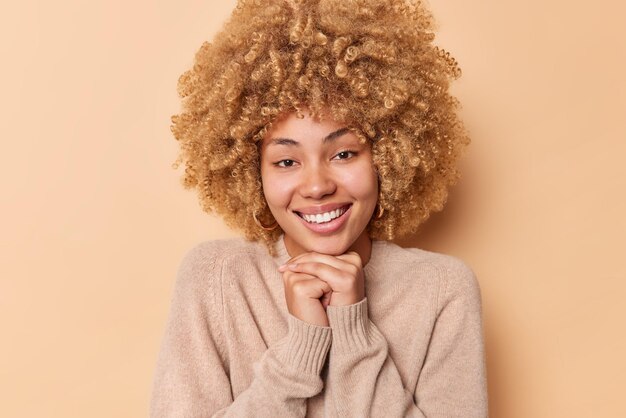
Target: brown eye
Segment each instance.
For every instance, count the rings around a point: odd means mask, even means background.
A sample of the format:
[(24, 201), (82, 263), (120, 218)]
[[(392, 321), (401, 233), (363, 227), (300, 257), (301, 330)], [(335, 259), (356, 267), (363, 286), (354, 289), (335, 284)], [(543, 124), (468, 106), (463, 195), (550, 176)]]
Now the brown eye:
[(356, 152), (348, 150), (344, 150), (346, 151), (339, 152), (335, 157), (341, 160), (350, 158), (354, 156), (356, 156)]
[(293, 160), (285, 159), (287, 160), (282, 160), (275, 163), (276, 166), (283, 167), (291, 167), (295, 163)]

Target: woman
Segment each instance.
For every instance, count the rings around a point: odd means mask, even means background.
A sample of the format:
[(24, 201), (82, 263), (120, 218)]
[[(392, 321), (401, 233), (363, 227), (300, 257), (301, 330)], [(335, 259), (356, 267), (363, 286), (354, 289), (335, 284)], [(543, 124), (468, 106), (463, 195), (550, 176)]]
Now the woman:
[(448, 81), (459, 76), (460, 70), (451, 56), (432, 45), (432, 19), (422, 5), (400, 0), (304, 0), (300, 1), (242, 0), (212, 44), (205, 43), (196, 55), (195, 65), (179, 79), (179, 93), (184, 99), (184, 111), (173, 117), (172, 131), (182, 147), (178, 163), (185, 160), (184, 186), (197, 189), (203, 210), (220, 214), (229, 225), (244, 232), (247, 238), (203, 242), (190, 250), (181, 263), (155, 376), (151, 407), (151, 416), (358, 417), (485, 417), (487, 408), (480, 291), (474, 272), (458, 258), (414, 248), (403, 249), (388, 240), (412, 232), (434, 211), (442, 209), (449, 187), (457, 180), (456, 160), (469, 140), (456, 114), (458, 103), (448, 92)]

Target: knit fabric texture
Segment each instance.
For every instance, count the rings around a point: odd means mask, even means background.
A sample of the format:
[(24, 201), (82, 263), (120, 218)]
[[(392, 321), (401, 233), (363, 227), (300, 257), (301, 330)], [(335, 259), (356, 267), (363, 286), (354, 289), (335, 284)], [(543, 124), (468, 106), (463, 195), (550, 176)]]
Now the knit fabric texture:
[(358, 303), (346, 306), (327, 306), (329, 327), (313, 325), (292, 316), (287, 310), (282, 275), (277, 268), (290, 258), (282, 237), (276, 242), (277, 256), (272, 258), (263, 244), (238, 238), (202, 242), (187, 252), (179, 266), (153, 381), (150, 417), (334, 417), (487, 417), (487, 392), (480, 289), (473, 269), (456, 257), (414, 248), (403, 248), (391, 242), (373, 240), (371, 259), (364, 267), (366, 297)]

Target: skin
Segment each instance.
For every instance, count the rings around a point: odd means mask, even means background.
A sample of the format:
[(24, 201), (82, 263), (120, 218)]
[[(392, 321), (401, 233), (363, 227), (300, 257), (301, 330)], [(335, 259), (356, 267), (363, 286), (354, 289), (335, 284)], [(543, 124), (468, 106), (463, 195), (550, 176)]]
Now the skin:
[[(363, 266), (370, 260), (372, 244), (366, 229), (375, 209), (378, 195), (378, 177), (372, 162), (371, 148), (369, 144), (360, 144), (357, 137), (344, 126), (330, 119), (316, 120), (304, 111), (304, 118), (299, 120), (294, 113), (285, 115), (275, 122), (264, 138), (261, 147), (261, 174), (265, 198), (274, 217), (285, 233), (284, 242), (291, 259), (279, 269), (283, 276), (286, 300), (289, 312), (298, 319), (315, 325), (328, 326), (326, 311), (327, 306), (343, 306), (357, 303), (365, 297)], [(330, 203), (351, 203), (350, 211), (345, 213), (345, 221), (338, 231), (323, 233), (311, 231), (294, 211)]]

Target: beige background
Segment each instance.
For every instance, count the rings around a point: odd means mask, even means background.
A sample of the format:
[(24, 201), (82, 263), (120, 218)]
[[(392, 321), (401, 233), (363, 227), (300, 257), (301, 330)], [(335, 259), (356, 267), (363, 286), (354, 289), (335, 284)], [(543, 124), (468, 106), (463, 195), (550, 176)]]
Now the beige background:
[[(0, 21), (2, 147), (0, 313), (0, 416), (7, 417), (145, 417), (152, 376), (177, 266), (185, 252), (199, 241), (236, 235), (217, 219), (202, 213), (193, 193), (185, 192), (178, 182), (183, 169), (171, 170), (178, 146), (169, 133), (169, 116), (178, 110), (175, 80), (190, 64), (195, 50), (219, 28), (235, 1), (28, 1), (3, 4)], [(491, 417), (626, 417), (623, 393), (626, 383), (625, 242), (626, 66), (624, 6), (615, 1), (584, 2), (560, 1), (431, 0), (431, 6), (440, 24), (438, 43), (455, 55), (465, 74), (455, 86), (475, 141), (463, 163), (465, 174), (444, 212), (437, 214), (410, 244), (459, 256), (475, 268), (483, 291)]]

